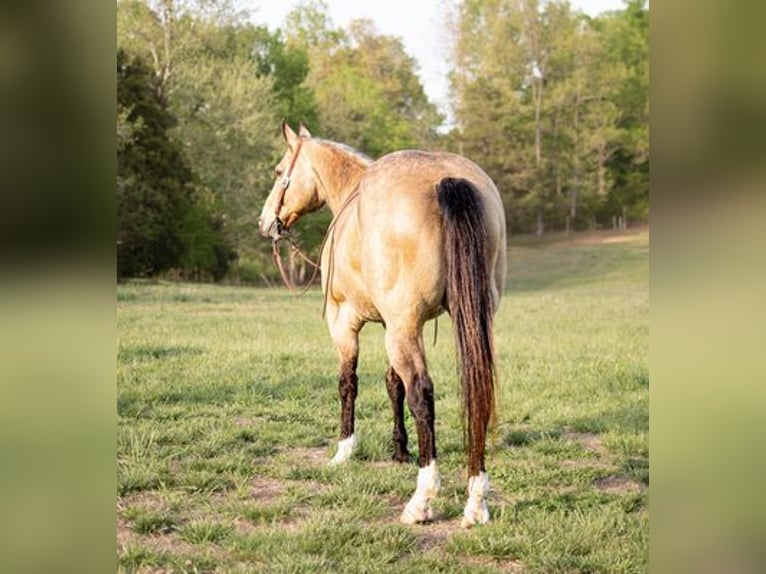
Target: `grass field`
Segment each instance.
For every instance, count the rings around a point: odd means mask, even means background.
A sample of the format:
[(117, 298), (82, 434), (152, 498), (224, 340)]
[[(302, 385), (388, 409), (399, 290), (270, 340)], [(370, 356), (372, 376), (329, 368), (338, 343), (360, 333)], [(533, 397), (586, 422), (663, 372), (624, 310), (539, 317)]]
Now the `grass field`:
[[(488, 461), (491, 523), (464, 532), (459, 527), (466, 487), (453, 345), (448, 317), (440, 318), (435, 346), (431, 323), (427, 327), (430, 369), (435, 383), (437, 445), (443, 483), (434, 524), (405, 527), (397, 517), (414, 489), (418, 466), (389, 463), (392, 421), (384, 381), (383, 328), (369, 324), (362, 333), (357, 410), (358, 453), (346, 467), (328, 469), (339, 427), (335, 353), (321, 315), (322, 299), (318, 290), (299, 297), (284, 290), (168, 283), (126, 283), (117, 287), (118, 347), (118, 565), (123, 572), (540, 572), (646, 572), (648, 568), (648, 232), (607, 233), (511, 239), (507, 290), (495, 323), (501, 385), (498, 424)], [(408, 413), (409, 450), (416, 453), (414, 425)]]

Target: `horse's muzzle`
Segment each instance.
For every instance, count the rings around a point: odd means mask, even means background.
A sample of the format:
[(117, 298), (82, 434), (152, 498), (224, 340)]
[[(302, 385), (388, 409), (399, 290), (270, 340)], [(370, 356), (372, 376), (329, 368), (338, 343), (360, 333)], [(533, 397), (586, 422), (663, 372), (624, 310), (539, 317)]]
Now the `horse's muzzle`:
[(286, 229), (285, 225), (279, 217), (276, 217), (271, 223), (269, 227), (265, 230), (261, 225), (260, 229), (261, 233), (264, 237), (269, 237), (275, 240), (279, 239), (283, 236)]

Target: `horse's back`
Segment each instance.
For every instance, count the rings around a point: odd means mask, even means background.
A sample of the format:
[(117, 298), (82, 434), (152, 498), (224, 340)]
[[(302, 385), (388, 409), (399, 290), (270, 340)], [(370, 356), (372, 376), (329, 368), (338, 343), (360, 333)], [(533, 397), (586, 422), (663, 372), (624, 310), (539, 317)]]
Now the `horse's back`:
[(450, 153), (407, 150), (393, 153), (384, 156), (370, 166), (364, 175), (360, 186), (365, 196), (361, 199), (372, 210), (389, 208), (403, 218), (408, 217), (401, 206), (407, 206), (413, 218), (432, 217), (440, 220), (436, 193), (438, 184), (445, 178), (449, 177), (466, 179), (472, 183), (482, 198), (487, 226), (493, 230), (505, 232), (504, 213), (500, 196), (494, 184), (487, 174), (477, 165), (465, 157)]
[(494, 279), (494, 291), (499, 301), (505, 274), (505, 226), (504, 213), (498, 192), (490, 178), (473, 162), (455, 154), (414, 151), (403, 151), (387, 155), (372, 164), (365, 173), (359, 183), (359, 225), (362, 259), (362, 274), (371, 295), (384, 318), (391, 313), (411, 313), (425, 319), (438, 315), (443, 310), (445, 285), (445, 268), (443, 220), (437, 196), (439, 183), (446, 177), (467, 179), (479, 194), (484, 212), (483, 217), (489, 242), (488, 249), (492, 268), (488, 270)]

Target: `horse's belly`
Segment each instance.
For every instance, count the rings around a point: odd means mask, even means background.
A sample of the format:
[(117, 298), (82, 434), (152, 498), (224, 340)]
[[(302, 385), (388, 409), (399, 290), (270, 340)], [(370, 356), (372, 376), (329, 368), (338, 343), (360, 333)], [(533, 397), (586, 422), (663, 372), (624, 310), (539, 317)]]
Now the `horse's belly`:
[(373, 302), (363, 281), (358, 264), (354, 265), (352, 261), (347, 260), (342, 264), (338, 264), (334, 266), (328, 298), (336, 304), (350, 303), (359, 317), (368, 322), (383, 322), (380, 311)]
[(361, 318), (368, 322), (383, 322), (383, 319), (378, 308), (368, 299), (358, 301), (353, 301), (354, 307)]

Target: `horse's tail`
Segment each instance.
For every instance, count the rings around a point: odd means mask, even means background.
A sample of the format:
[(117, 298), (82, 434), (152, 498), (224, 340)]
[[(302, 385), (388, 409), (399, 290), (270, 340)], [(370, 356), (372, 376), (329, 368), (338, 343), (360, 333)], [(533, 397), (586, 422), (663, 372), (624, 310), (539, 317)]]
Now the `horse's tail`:
[(459, 178), (445, 178), (437, 186), (438, 202), (444, 218), (444, 245), (446, 257), (446, 304), (452, 319), (458, 358), (458, 368), (464, 404), (464, 439), (468, 454), (470, 475), (474, 476), (484, 469), (484, 453), (487, 430), (495, 414), (495, 370), (492, 332), (493, 320), (493, 308), (488, 257), (488, 235), (484, 220), (482, 199), (476, 187), (469, 181)]

